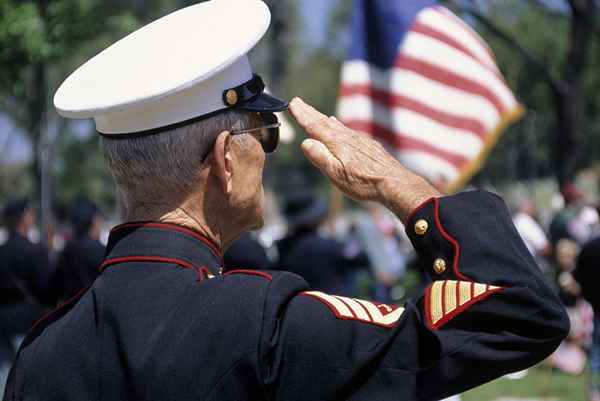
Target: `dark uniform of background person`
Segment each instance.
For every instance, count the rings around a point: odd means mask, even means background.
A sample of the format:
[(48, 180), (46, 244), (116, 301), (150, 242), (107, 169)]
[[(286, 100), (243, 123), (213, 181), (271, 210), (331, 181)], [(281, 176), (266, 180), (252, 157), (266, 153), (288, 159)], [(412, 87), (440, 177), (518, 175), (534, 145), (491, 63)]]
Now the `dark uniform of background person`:
[(46, 307), (42, 305), (48, 301), (47, 292), (47, 282), (50, 271), (49, 255), (46, 247), (32, 242), (26, 236), (35, 223), (34, 211), (26, 199), (10, 200), (5, 205), (3, 211), (4, 224), (8, 231), (8, 237), (6, 242), (0, 246), (0, 366), (11, 361), (15, 353), (13, 342), (16, 336), (26, 334), (35, 321), (41, 317)]
[[(175, 13), (122, 40), (67, 79), (54, 99), (58, 109), (66, 116), (93, 116), (104, 137), (102, 141), (110, 169), (125, 195), (129, 222), (112, 229), (100, 275), (89, 290), (39, 323), (24, 340), (8, 380), (4, 401), (139, 400), (216, 401), (299, 400), (437, 400), (537, 363), (551, 354), (570, 329), (566, 313), (540, 272), (513, 225), (504, 201), (489, 192), (477, 191), (443, 197), (421, 178), (408, 171), (376, 142), (319, 113), (299, 99), (290, 102), (290, 111), (309, 137), (301, 144), (304, 155), (347, 195), (358, 201), (380, 201), (404, 221), (422, 267), (432, 281), (422, 294), (402, 307), (340, 297), (312, 290), (303, 278), (283, 271), (232, 270), (222, 274), (222, 250), (248, 229), (260, 226), (264, 202), (262, 181), (265, 153), (273, 151), (277, 133), (271, 113), (287, 108), (286, 103), (264, 93), (262, 81), (247, 68), (246, 54), (267, 29), (270, 14), (263, 2), (251, 0), (204, 2)], [(168, 186), (169, 177), (184, 173), (190, 162), (197, 177), (187, 195)], [(165, 125), (167, 117), (178, 115), (175, 123), (189, 124), (190, 115), (177, 114), (187, 106), (204, 119), (196, 125), (205, 131), (187, 131)], [(206, 135), (215, 135), (203, 160), (195, 153)], [(150, 158), (138, 149), (146, 143), (157, 147)], [(166, 85), (153, 93), (144, 92), (152, 75), (152, 85)], [(125, 140), (117, 136), (133, 128), (138, 135)], [(142, 130), (148, 125), (161, 127), (148, 133)], [(187, 86), (173, 79), (184, 76)], [(209, 131), (211, 121), (222, 125)], [(187, 69), (199, 68), (194, 78)], [(234, 124), (226, 119), (237, 115)]]
[(99, 240), (101, 232), (102, 217), (100, 211), (95, 204), (82, 198), (73, 204), (69, 214), (72, 227), (73, 238), (65, 245), (58, 258), (50, 283), (54, 297), (57, 302), (66, 300), (73, 296), (79, 291), (89, 286), (95, 280), (99, 273), (99, 267), (104, 257), (105, 247)]
[(269, 258), (265, 249), (256, 237), (251, 233), (245, 233), (228, 248), (223, 257), (225, 270), (237, 268), (242, 268), (264, 270), (268, 270), (274, 268), (273, 264)]
[(579, 284), (583, 297), (591, 304), (594, 314), (594, 328), (592, 338), (592, 345), (590, 351), (590, 371), (591, 377), (589, 381), (590, 389), (590, 400), (594, 401), (600, 399), (600, 293), (599, 289), (600, 277), (600, 236), (596, 236), (586, 243), (579, 254), (573, 276)]
[(312, 289), (343, 295), (352, 295), (356, 293), (352, 280), (352, 274), (356, 269), (368, 266), (369, 261), (365, 254), (350, 248), (343, 243), (334, 239), (326, 238), (319, 234), (319, 228), (326, 219), (329, 211), (327, 203), (323, 200), (306, 192), (292, 194), (287, 200), (283, 211), (288, 225), (288, 235), (277, 242), (277, 246), (279, 257), (278, 269), (293, 272), (305, 279)]

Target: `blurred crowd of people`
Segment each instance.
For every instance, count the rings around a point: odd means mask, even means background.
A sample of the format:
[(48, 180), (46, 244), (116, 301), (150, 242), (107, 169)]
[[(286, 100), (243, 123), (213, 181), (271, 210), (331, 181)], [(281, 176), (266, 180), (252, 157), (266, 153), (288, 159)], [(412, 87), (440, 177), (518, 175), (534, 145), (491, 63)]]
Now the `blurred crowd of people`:
[(80, 290), (89, 286), (98, 274), (98, 267), (103, 258), (105, 246), (100, 240), (104, 217), (94, 203), (83, 199), (74, 202), (69, 213), (69, 222), (52, 236), (48, 246), (41, 243), (36, 225), (36, 213), (28, 199), (13, 199), (7, 201), (3, 208), (3, 229), (1, 233), (0, 258), (0, 390), (17, 348), (18, 343), (37, 320), (57, 305), (73, 296)]
[(596, 288), (600, 271), (597, 266), (600, 254), (600, 222), (598, 205), (593, 205), (574, 184), (568, 183), (561, 188), (563, 204), (551, 217), (547, 222), (542, 222), (533, 203), (530, 199), (523, 200), (516, 205), (513, 221), (529, 250), (548, 279), (554, 286), (560, 298), (567, 309), (571, 322), (571, 331), (567, 340), (561, 345), (547, 363), (566, 373), (577, 375), (583, 373), (588, 366), (590, 375), (588, 395), (590, 401), (600, 401), (600, 291)]
[[(405, 298), (416, 295), (428, 284), (427, 278), (416, 265), (416, 256), (399, 220), (380, 205), (368, 204), (360, 209), (351, 209), (333, 216), (328, 203), (314, 194), (305, 191), (287, 196), (281, 209), (285, 228), (268, 225), (260, 231), (247, 233), (232, 245), (224, 255), (225, 269), (280, 269), (300, 274), (316, 290), (352, 297), (367, 298), (384, 303), (402, 303)], [(68, 214), (68, 222), (58, 226), (47, 246), (40, 243), (35, 224), (35, 210), (27, 199), (15, 199), (6, 202), (3, 209), (3, 229), (0, 234), (0, 380), (7, 371), (16, 352), (18, 341), (45, 312), (89, 286), (98, 275), (98, 267), (103, 259), (108, 226), (95, 203), (82, 199), (74, 202)], [(590, 384), (590, 401), (600, 401), (600, 330), (594, 330), (594, 322), (600, 328), (600, 292), (595, 290), (596, 261), (600, 259), (600, 221), (598, 209), (589, 203), (574, 185), (568, 184), (560, 190), (565, 204), (546, 221), (540, 220), (534, 203), (527, 198), (513, 205), (514, 224), (531, 253), (569, 310), (572, 328), (569, 338), (548, 361), (554, 367), (570, 374), (581, 374), (588, 365), (592, 374)]]

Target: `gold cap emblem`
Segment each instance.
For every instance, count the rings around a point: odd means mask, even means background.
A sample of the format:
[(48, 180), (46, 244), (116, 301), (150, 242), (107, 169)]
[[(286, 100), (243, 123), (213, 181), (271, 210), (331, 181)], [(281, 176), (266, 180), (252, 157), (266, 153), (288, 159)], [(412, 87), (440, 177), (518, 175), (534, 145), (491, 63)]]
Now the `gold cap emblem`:
[(441, 258), (436, 258), (433, 264), (433, 268), (436, 273), (438, 274), (442, 274), (446, 269), (446, 262), (445, 260)]
[(226, 96), (225, 96), (227, 104), (230, 106), (234, 106), (238, 101), (238, 96), (236, 91), (232, 89), (231, 89), (226, 92)]
[(426, 220), (423, 219), (419, 219), (415, 224), (414, 229), (416, 234), (419, 235), (423, 235), (427, 232), (428, 228), (428, 224)]

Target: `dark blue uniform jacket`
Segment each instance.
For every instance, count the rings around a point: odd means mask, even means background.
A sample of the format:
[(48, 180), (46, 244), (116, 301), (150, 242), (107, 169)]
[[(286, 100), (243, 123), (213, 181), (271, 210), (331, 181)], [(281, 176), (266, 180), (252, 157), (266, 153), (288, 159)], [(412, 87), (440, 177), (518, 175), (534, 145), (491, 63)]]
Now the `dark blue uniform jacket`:
[(329, 400), (435, 400), (463, 391), (504, 374), (531, 366), (550, 354), (567, 333), (569, 324), (563, 308), (544, 280), (513, 225), (502, 199), (485, 192), (471, 192), (427, 201), (407, 221), (407, 232), (417, 251), (422, 266), (433, 280), (420, 298), (398, 307), (310, 291), (302, 278), (286, 272), (232, 271), (220, 275), (220, 252), (201, 236), (181, 227), (152, 223), (132, 223), (119, 226), (112, 232), (101, 275), (84, 294), (37, 325), (23, 343), (10, 377), (4, 400), (154, 400), (158, 401)]

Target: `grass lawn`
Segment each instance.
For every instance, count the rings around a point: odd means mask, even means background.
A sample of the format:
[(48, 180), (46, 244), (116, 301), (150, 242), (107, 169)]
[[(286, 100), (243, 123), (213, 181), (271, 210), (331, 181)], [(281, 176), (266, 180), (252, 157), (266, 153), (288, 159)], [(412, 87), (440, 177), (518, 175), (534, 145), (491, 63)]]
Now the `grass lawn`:
[(571, 376), (543, 367), (539, 366), (529, 370), (526, 376), (522, 379), (512, 380), (505, 378), (501, 378), (472, 390), (462, 395), (462, 401), (491, 401), (501, 398), (529, 398), (544, 399), (560, 401), (586, 401), (586, 389), (587, 383), (585, 374), (580, 376)]

